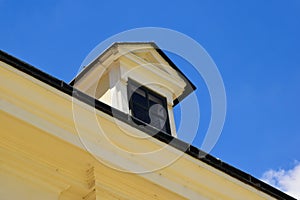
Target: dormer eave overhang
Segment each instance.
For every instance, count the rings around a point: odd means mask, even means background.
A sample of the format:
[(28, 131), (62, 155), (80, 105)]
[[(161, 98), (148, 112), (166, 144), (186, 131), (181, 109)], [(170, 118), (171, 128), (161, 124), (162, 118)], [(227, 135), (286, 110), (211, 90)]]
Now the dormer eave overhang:
[[(105, 68), (118, 59), (122, 56), (127, 58), (135, 62), (140, 65), (144, 66), (153, 72), (154, 72), (155, 67), (152, 66), (152, 70), (151, 67), (152, 63), (147, 63), (130, 51), (140, 50), (142, 45), (143, 46), (142, 50), (152, 52), (152, 54), (166, 70), (160, 70), (159, 74), (156, 70), (157, 75), (163, 76), (169, 80), (173, 85), (183, 86), (183, 90), (176, 94), (173, 100), (173, 106), (177, 105), (177, 104), (196, 89), (194, 85), (181, 71), (167, 56), (154, 42), (116, 42), (109, 47), (102, 53), (86, 66), (82, 70), (70, 83), (70, 85), (74, 86), (75, 82), (78, 83), (90, 74), (93, 73), (96, 68), (100, 69), (101, 73), (105, 73)], [(172, 71), (176, 73), (176, 75), (171, 77)], [(177, 79), (173, 78), (177, 76)]]

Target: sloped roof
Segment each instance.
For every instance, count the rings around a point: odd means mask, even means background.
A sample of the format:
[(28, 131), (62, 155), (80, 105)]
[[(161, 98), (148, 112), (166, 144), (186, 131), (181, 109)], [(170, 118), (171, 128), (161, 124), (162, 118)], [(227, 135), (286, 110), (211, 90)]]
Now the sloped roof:
[[(195, 147), (169, 135), (162, 132), (158, 132), (157, 134), (153, 135), (153, 137), (183, 152), (188, 155), (205, 163), (257, 189), (269, 195), (281, 200), (294, 200), (296, 199), (279, 190), (244, 172), (206, 153)], [(0, 61), (4, 62), (8, 64), (16, 69), (21, 71), (43, 82), (48, 85), (53, 87), (66, 94), (72, 96), (77, 99), (89, 105), (95, 106), (95, 108), (111, 116), (113, 116), (126, 123), (140, 130), (140, 127), (135, 125), (129, 118), (128, 115), (120, 111), (116, 110), (109, 106), (85, 94), (74, 88), (69, 84), (50, 75), (4, 52), (0, 50)], [(147, 130), (145, 131), (151, 133), (152, 130)]]
[(196, 88), (196, 87), (182, 72), (168, 57), (154, 42), (115, 42), (105, 50), (98, 56), (89, 64), (83, 68), (83, 69), (69, 84), (73, 86), (75, 83), (75, 81), (77, 81), (81, 78), (95, 66), (94, 64), (104, 55), (110, 50), (118, 46), (119, 45), (149, 45), (154, 49), (155, 49), (158, 54), (176, 71), (177, 71), (179, 76), (185, 81), (186, 85), (186, 86), (183, 93), (177, 98), (173, 101), (173, 106), (175, 106), (192, 92), (197, 89)]

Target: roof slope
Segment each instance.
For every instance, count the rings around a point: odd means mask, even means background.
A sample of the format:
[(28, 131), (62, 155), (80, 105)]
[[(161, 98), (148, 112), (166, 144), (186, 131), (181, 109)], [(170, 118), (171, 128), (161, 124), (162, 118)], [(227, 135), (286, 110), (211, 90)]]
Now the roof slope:
[[(175, 148), (182, 151), (187, 154), (237, 179), (257, 189), (278, 199), (283, 200), (294, 200), (296, 199), (275, 188), (248, 174), (206, 153), (195, 147), (169, 135), (162, 132), (160, 132), (152, 136), (155, 138), (170, 145)], [(89, 105), (94, 105), (96, 109), (97, 109), (109, 115), (113, 116), (126, 123), (138, 129), (141, 127), (135, 125), (131, 120), (130, 122), (128, 115), (122, 112), (117, 110), (113, 110), (113, 108), (79, 91), (74, 88), (69, 84), (50, 75), (4, 52), (0, 50), (0, 61), (4, 62), (15, 68), (59, 90), (64, 93), (69, 95)], [(151, 133), (150, 129), (145, 131)]]

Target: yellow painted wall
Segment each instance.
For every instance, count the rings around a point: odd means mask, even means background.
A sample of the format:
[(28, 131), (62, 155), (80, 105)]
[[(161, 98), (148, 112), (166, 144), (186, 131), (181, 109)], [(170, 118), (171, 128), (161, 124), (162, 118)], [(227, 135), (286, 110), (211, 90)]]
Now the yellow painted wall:
[[(126, 200), (155, 199), (239, 199), (275, 199), (204, 163), (149, 136), (142, 132), (99, 111), (95, 111), (92, 107), (81, 102), (73, 102), (71, 97), (31, 77), (0, 61), (0, 123), (0, 194), (1, 199), (90, 199), (122, 199)], [(139, 174), (124, 172), (115, 169), (124, 169), (132, 167), (146, 170), (162, 166), (166, 166), (155, 171)], [(127, 152), (154, 152), (159, 149), (159, 156), (146, 154), (133, 154)], [(93, 122), (95, 120), (101, 125), (103, 131), (99, 133)], [(80, 119), (74, 120), (74, 107)], [(167, 165), (167, 159), (175, 159), (172, 164)], [(93, 147), (93, 156), (88, 151), (89, 147)], [(120, 159), (125, 160), (120, 167)], [(123, 151), (120, 151), (115, 147), (119, 147)], [(110, 142), (106, 141), (108, 135)], [(82, 143), (82, 138), (87, 146)]]

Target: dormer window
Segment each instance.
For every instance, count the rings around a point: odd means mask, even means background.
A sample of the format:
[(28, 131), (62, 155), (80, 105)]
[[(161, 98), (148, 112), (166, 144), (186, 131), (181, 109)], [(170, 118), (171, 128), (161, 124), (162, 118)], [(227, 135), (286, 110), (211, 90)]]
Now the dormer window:
[(146, 124), (166, 133), (171, 134), (169, 120), (168, 115), (166, 98), (162, 96), (142, 85), (130, 79), (128, 81), (128, 90), (129, 108), (132, 119), (136, 124), (140, 125), (144, 125)]
[[(165, 133), (177, 137), (174, 116), (173, 107), (193, 91), (195, 87), (179, 69), (155, 43), (151, 42), (123, 42), (119, 43), (115, 43), (107, 49), (83, 69), (71, 83), (76, 88), (106, 104), (122, 112), (127, 115), (129, 120), (139, 126), (147, 132), (149, 127)], [(151, 85), (144, 83), (152, 83)]]

